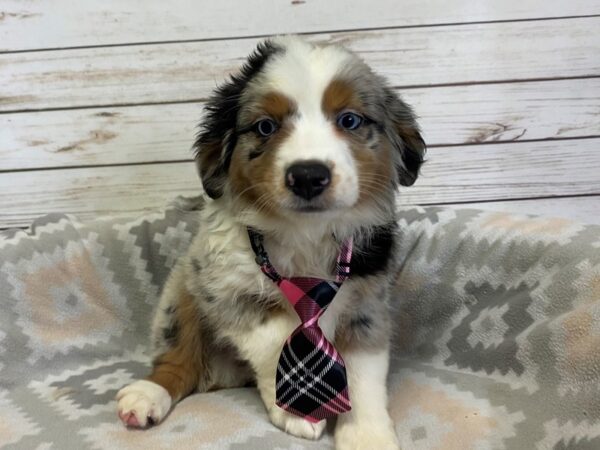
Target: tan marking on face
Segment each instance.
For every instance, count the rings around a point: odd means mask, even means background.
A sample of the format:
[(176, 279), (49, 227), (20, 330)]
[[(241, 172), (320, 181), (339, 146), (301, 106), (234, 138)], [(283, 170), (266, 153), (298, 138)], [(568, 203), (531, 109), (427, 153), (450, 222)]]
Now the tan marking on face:
[(356, 205), (363, 205), (387, 192), (391, 187), (394, 174), (394, 166), (392, 158), (392, 151), (389, 145), (386, 145), (382, 142), (376, 152), (368, 148), (365, 142), (360, 142), (355, 138), (350, 139), (350, 148), (353, 157), (356, 163), (359, 182), (359, 198)]
[[(234, 152), (231, 163), (229, 174), (232, 192), (234, 197), (254, 206), (260, 210), (262, 214), (273, 216), (279, 215), (278, 204), (276, 199), (286, 195), (286, 189), (284, 183), (284, 178), (276, 166), (276, 152), (290, 134), (290, 127), (285, 125), (263, 143), (260, 138), (252, 135), (247, 135)], [(256, 148), (260, 144), (262, 154), (254, 159), (248, 160), (249, 149), (244, 150), (243, 146), (252, 149)]]
[(298, 109), (296, 102), (284, 94), (277, 91), (269, 91), (265, 93), (259, 92), (252, 92), (245, 96), (239, 118), (240, 122), (244, 127), (249, 126), (261, 119), (268, 117), (276, 121), (280, 126), (285, 123), (286, 119), (295, 114)]
[(333, 79), (324, 91), (321, 107), (326, 117), (334, 117), (342, 111), (347, 109), (356, 111), (360, 111), (362, 106), (355, 91), (349, 82), (343, 80)]
[[(264, 139), (251, 132), (246, 133), (241, 137), (232, 157), (229, 173), (230, 182), (234, 198), (242, 200), (260, 209), (261, 213), (270, 216), (277, 215), (277, 196), (285, 195), (285, 189), (283, 177), (278, 172), (275, 165), (277, 150), (291, 133), (290, 124), (286, 123), (286, 119), (297, 111), (297, 104), (284, 94), (272, 91), (260, 96), (256, 101), (248, 103), (242, 116), (242, 121), (251, 123), (265, 117), (269, 117), (275, 120), (280, 128), (271, 137)], [(249, 154), (256, 150), (260, 150), (262, 155), (249, 160)]]
[(293, 114), (297, 109), (295, 102), (285, 95), (278, 92), (270, 92), (265, 94), (257, 104), (256, 109), (266, 115), (274, 119), (280, 124), (289, 116)]
[[(359, 180), (359, 198), (357, 205), (363, 204), (380, 195), (388, 189), (392, 182), (393, 177), (391, 149), (383, 144), (377, 153), (367, 147), (367, 142), (360, 130), (354, 134), (339, 129), (334, 122), (333, 128), (337, 136), (343, 139), (347, 142), (356, 163)], [(336, 79), (329, 84), (324, 93), (322, 101), (322, 109), (325, 115), (333, 120), (341, 111), (350, 110), (360, 113), (363, 108), (356, 91), (348, 81)]]
[(203, 383), (200, 377), (209, 375), (208, 360), (205, 354), (206, 344), (202, 331), (200, 316), (193, 297), (187, 291), (183, 291), (178, 303), (174, 314), (178, 329), (175, 346), (155, 359), (153, 371), (148, 380), (158, 384), (166, 389), (174, 402), (186, 396)]

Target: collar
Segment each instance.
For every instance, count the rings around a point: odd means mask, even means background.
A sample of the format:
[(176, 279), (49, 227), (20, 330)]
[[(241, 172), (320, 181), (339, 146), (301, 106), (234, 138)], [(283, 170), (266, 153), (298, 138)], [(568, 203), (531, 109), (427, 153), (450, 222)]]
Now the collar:
[[(255, 254), (255, 261), (265, 275), (278, 285), (285, 278), (280, 275), (273, 266), (270, 261), (267, 253), (264, 247), (264, 238), (262, 234), (253, 228), (248, 227), (247, 231), (252, 249)], [(336, 282), (340, 284), (350, 276), (350, 267), (353, 245), (353, 238), (351, 237), (343, 241), (337, 258), (335, 271), (336, 275)]]

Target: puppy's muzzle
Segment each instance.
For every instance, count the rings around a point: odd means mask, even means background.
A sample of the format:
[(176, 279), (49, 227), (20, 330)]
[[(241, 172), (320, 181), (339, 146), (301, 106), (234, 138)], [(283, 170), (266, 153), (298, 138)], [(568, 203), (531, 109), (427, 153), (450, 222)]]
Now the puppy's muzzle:
[(325, 165), (321, 163), (313, 161), (306, 161), (295, 163), (287, 169), (285, 177), (285, 184), (287, 188), (297, 196), (307, 200), (317, 197), (325, 191), (331, 183), (331, 173), (329, 168)]

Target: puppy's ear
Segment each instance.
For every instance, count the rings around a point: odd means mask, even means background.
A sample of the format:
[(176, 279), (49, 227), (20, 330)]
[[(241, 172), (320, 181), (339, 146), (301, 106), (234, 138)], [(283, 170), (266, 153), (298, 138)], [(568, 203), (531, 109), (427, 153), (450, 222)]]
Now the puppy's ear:
[(227, 174), (231, 160), (237, 141), (237, 119), (240, 108), (241, 96), (249, 81), (259, 73), (269, 58), (283, 49), (270, 40), (266, 40), (258, 44), (255, 50), (248, 58), (238, 74), (233, 76), (225, 83), (216, 90), (205, 106), (205, 117), (200, 126), (200, 131), (193, 146), (195, 154), (196, 165), (206, 193), (211, 199), (222, 197), (227, 178)]
[(222, 141), (198, 142), (198, 139), (194, 147), (196, 153), (195, 160), (197, 171), (201, 179), (205, 191), (208, 196), (214, 199), (222, 197), (224, 188), (226, 182), (227, 172), (222, 156), (223, 150)]
[(408, 186), (413, 185), (419, 174), (419, 170), (424, 161), (426, 149), (426, 145), (421, 136), (419, 128), (414, 114), (411, 107), (399, 98), (391, 89), (387, 88), (384, 103), (384, 110), (387, 117), (385, 127), (385, 131), (390, 141), (395, 149), (395, 163), (398, 175), (398, 180), (401, 185)]
[(197, 137), (194, 146), (196, 167), (205, 191), (209, 197), (215, 199), (222, 196), (227, 179), (227, 173), (231, 159), (237, 140), (236, 129), (237, 115), (240, 108), (239, 101), (241, 93), (248, 81), (233, 77), (231, 81), (218, 88), (205, 107), (205, 117), (200, 126), (200, 132)]

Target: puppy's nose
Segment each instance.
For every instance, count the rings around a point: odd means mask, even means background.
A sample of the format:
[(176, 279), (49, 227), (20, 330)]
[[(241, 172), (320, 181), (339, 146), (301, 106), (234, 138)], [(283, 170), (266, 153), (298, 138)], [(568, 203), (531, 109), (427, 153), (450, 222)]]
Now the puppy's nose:
[(287, 169), (285, 177), (285, 186), (296, 195), (305, 199), (309, 200), (321, 194), (331, 183), (331, 173), (328, 167), (323, 164), (317, 162), (305, 161), (307, 162), (296, 163), (292, 165)]

